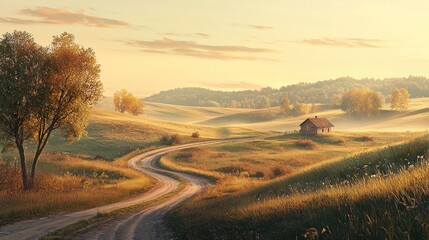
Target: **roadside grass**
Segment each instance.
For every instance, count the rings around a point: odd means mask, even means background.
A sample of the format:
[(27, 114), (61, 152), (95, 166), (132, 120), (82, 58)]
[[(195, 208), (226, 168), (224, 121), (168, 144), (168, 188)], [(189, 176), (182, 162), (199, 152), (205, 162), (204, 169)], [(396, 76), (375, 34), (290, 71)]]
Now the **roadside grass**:
[(427, 239), (429, 235), (429, 217), (426, 212), (429, 207), (429, 135), (406, 142), (383, 146), (340, 159), (334, 159), (308, 167), (270, 182), (258, 183), (242, 190), (233, 191), (228, 194), (209, 191), (171, 212), (168, 217), (168, 222), (176, 231), (179, 237), (186, 239), (293, 239), (302, 237), (306, 229), (313, 227), (319, 230), (328, 225), (332, 232), (330, 239)]
[(187, 185), (183, 179), (179, 178), (175, 175), (170, 174), (167, 175), (179, 181), (178, 187), (173, 191), (156, 199), (132, 206), (124, 208), (119, 209), (112, 212), (103, 214), (99, 213), (94, 217), (89, 219), (85, 219), (75, 223), (67, 226), (59, 230), (52, 232), (41, 238), (43, 240), (64, 239), (68, 239), (72, 238), (77, 235), (91, 230), (98, 227), (103, 224), (118, 219), (122, 216), (140, 211), (154, 203), (167, 200), (171, 197), (182, 191)]
[(134, 155), (134, 153), (111, 162), (96, 160), (84, 160), (67, 154), (53, 153), (43, 154), (40, 163), (40, 171), (36, 179), (35, 189), (30, 192), (22, 192), (21, 185), (20, 169), (17, 164), (10, 162), (0, 161), (0, 203), (0, 225), (3, 225), (26, 219), (43, 217), (53, 213), (62, 212), (68, 212), (86, 209), (119, 201), (146, 191), (154, 185), (153, 180), (149, 177), (142, 174), (128, 167), (124, 163)]

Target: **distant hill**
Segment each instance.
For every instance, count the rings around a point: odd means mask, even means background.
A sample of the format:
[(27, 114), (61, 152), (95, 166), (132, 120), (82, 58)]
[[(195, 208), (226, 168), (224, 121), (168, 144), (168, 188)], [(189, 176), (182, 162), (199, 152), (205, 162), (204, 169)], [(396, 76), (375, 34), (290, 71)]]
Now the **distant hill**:
[(146, 98), (147, 101), (160, 103), (191, 106), (225, 107), (240, 108), (264, 108), (278, 106), (280, 100), (284, 97), (288, 97), (292, 103), (297, 101), (303, 103), (332, 103), (334, 96), (342, 96), (348, 89), (367, 87), (382, 94), (385, 98), (389, 99), (392, 89), (401, 87), (408, 89), (412, 98), (423, 97), (429, 97), (429, 79), (424, 77), (409, 76), (405, 78), (395, 78), (379, 79), (367, 78), (358, 80), (350, 77), (344, 77), (332, 80), (319, 81), (314, 83), (301, 83), (285, 86), (278, 89), (267, 87), (260, 90), (232, 91), (218, 91), (202, 88), (179, 88), (163, 91)]

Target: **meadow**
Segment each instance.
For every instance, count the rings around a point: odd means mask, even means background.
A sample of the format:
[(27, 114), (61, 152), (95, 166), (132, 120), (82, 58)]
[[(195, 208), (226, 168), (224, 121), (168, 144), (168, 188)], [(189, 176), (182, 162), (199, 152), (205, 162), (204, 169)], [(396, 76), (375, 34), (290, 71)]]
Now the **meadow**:
[[(165, 121), (147, 119), (100, 109), (92, 109), (87, 130), (87, 135), (77, 142), (69, 144), (62, 139), (60, 132), (55, 132), (48, 144), (45, 152), (39, 161), (35, 189), (29, 192), (22, 192), (21, 176), (17, 152), (2, 153), (0, 160), (0, 225), (15, 222), (20, 220), (40, 217), (59, 212), (67, 212), (85, 209), (119, 201), (147, 191), (154, 185), (154, 181), (148, 177), (128, 167), (127, 160), (134, 155), (165, 146), (170, 143), (161, 141), (162, 136), (177, 135), (178, 141), (174, 144), (181, 144), (215, 138), (232, 137), (263, 134), (265, 132), (236, 128), (221, 128), (181, 124)], [(32, 155), (32, 145), (27, 147), (28, 157)], [(197, 130), (201, 137), (197, 138), (191, 136)]]
[(429, 134), (403, 142), (399, 141), (341, 158), (334, 158), (301, 169), (271, 181), (259, 182), (244, 180), (240, 183), (233, 183), (230, 178), (223, 183), (221, 179), (205, 193), (173, 211), (169, 216), (169, 223), (183, 239), (303, 239), (306, 229), (315, 228), (320, 232), (324, 228), (331, 232), (330, 239), (427, 239), (429, 232), (429, 219), (427, 214), (429, 194), (429, 163)]
[(338, 159), (341, 159), (359, 152), (368, 151), (397, 142), (403, 141), (421, 135), (417, 133), (380, 133), (374, 132), (362, 133), (336, 132), (329, 135), (317, 137), (304, 137), (298, 134), (293, 133), (245, 142), (224, 144), (217, 146), (202, 147), (184, 150), (168, 154), (161, 159), (161, 163), (165, 167), (177, 170), (183, 170), (188, 169), (188, 171), (203, 175), (208, 175), (215, 178), (221, 178), (227, 176), (232, 176), (257, 179), (258, 180), (270, 180), (287, 175), (311, 166)]

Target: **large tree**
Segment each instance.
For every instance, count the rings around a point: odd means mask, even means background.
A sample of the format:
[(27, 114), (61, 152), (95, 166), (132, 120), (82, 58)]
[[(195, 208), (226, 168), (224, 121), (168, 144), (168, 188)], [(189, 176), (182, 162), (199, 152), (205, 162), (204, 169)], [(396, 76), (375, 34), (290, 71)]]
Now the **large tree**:
[[(94, 52), (90, 49), (86, 49), (74, 42), (74, 36), (67, 33), (54, 37), (52, 44), (46, 49), (35, 43), (31, 35), (27, 33), (16, 31), (12, 34), (6, 33), (0, 41), (0, 123), (6, 150), (14, 146), (19, 150), (23, 185), (24, 190), (32, 189), (36, 176), (36, 169), (39, 158), (54, 130), (61, 129), (66, 139), (72, 141), (79, 139), (84, 133), (87, 122), (88, 110), (102, 95), (102, 85), (99, 79), (100, 67), (97, 63)], [(31, 164), (31, 171), (29, 177), (26, 162), (25, 146), (29, 142), (34, 143), (35, 148)]]
[(382, 95), (367, 88), (362, 88), (358, 89), (356, 88), (348, 91), (342, 97), (341, 109), (350, 115), (355, 115), (359, 116), (370, 117), (378, 114), (380, 109), (382, 108), (384, 103)]

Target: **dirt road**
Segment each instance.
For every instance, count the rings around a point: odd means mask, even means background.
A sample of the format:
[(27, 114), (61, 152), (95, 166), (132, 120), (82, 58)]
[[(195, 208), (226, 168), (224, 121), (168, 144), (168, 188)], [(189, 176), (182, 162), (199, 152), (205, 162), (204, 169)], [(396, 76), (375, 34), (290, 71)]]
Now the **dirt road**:
[[(0, 239), (37, 239), (49, 233), (63, 228), (84, 219), (88, 219), (94, 217), (99, 213), (108, 213), (115, 210), (155, 200), (154, 204), (140, 212), (132, 214), (120, 219), (111, 222), (91, 231), (77, 236), (72, 237), (76, 239), (172, 239), (172, 235), (165, 227), (162, 223), (163, 216), (172, 208), (201, 191), (206, 183), (204, 179), (187, 174), (163, 170), (158, 168), (155, 164), (161, 156), (169, 152), (177, 150), (237, 141), (248, 141), (252, 139), (233, 139), (229, 140), (216, 140), (168, 147), (152, 151), (136, 156), (129, 161), (130, 166), (140, 171), (153, 177), (157, 180), (157, 185), (151, 190), (137, 197), (111, 204), (82, 211), (65, 214), (59, 214), (33, 220), (24, 221), (9, 225), (0, 228)], [(179, 181), (171, 177), (171, 174), (183, 179), (188, 182), (187, 187), (165, 201), (156, 202), (156, 200), (169, 193), (175, 191), (179, 184)]]

